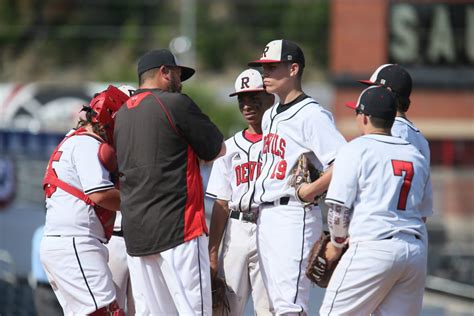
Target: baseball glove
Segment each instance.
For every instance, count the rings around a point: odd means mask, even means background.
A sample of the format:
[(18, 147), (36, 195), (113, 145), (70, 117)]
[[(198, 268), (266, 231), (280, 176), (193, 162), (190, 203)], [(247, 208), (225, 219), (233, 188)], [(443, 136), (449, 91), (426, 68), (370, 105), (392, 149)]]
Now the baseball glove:
[[(297, 163), (291, 171), (291, 175), (289, 179), (289, 183), (288, 183), (291, 187), (295, 188), (295, 195), (298, 200), (300, 199), (298, 192), (300, 188), (303, 183), (310, 183), (316, 180), (323, 174), (321, 171), (317, 170), (315, 166), (311, 163), (305, 154), (301, 154), (298, 158)], [(321, 196), (315, 197), (315, 201), (320, 200)], [(311, 204), (312, 202), (309, 203), (304, 201), (300, 202)]]
[(228, 287), (224, 279), (220, 277), (216, 276), (217, 277), (212, 278), (211, 283), (212, 302), (213, 314), (216, 315), (230, 315), (230, 306), (229, 301), (227, 295)]
[(327, 232), (323, 232), (322, 236), (313, 246), (310, 253), (308, 261), (308, 265), (306, 268), (306, 275), (310, 281), (322, 288), (327, 288), (328, 284), (333, 273), (340, 259), (348, 247), (344, 247), (342, 252), (340, 256), (336, 259), (332, 261), (329, 261), (326, 256), (326, 252), (327, 246), (330, 241), (330, 234)]

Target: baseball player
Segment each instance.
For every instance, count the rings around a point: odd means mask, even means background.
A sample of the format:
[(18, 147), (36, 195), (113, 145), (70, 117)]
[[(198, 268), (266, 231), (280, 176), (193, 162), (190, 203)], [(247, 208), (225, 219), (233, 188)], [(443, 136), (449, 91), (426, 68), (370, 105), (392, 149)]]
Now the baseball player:
[[(266, 45), (260, 59), (249, 63), (249, 66), (263, 66), (264, 84), (268, 93), (276, 94), (280, 101), (264, 113), (262, 121), (263, 142), (262, 151), (262, 172), (255, 185), (254, 201), (261, 206), (257, 225), (258, 249), (264, 283), (276, 315), (285, 314), (308, 313), (308, 306), (310, 283), (303, 271), (307, 264), (309, 252), (314, 242), (320, 237), (322, 230), (321, 209), (313, 203), (316, 196), (323, 193), (327, 189), (331, 176), (330, 166), (334, 159), (337, 151), (346, 141), (337, 130), (331, 113), (322, 108), (315, 100), (304, 93), (301, 87), (301, 79), (305, 63), (304, 55), (299, 46), (285, 39), (272, 41)], [(304, 153), (317, 170), (327, 170), (323, 176), (311, 183), (296, 189), (290, 185), (291, 171), (297, 164), (298, 158)]]
[[(210, 227), (209, 246), (211, 273), (211, 279), (216, 276), (219, 269), (218, 251), (222, 240), (221, 267), (221, 274), (232, 291), (229, 295), (230, 315), (243, 315), (250, 293), (252, 294), (256, 315), (271, 315), (267, 296), (260, 273), (260, 266), (258, 258), (256, 238), (256, 222), (258, 215), (258, 205), (251, 202), (251, 189), (260, 172), (261, 165), (259, 158), (262, 137), (261, 122), (263, 114), (274, 102), (274, 96), (265, 92), (261, 74), (257, 70), (247, 69), (238, 76), (235, 82), (235, 91), (228, 96), (237, 96), (240, 110), (249, 127), (238, 132), (226, 141), (226, 155), (216, 160), (213, 165), (207, 188), (206, 195), (215, 199)], [(225, 230), (225, 237), (221, 240)]]
[(391, 130), (396, 114), (396, 96), (383, 86), (372, 86), (362, 92), (357, 102), (349, 105), (356, 108), (356, 122), (363, 136), (356, 138), (341, 149), (336, 157), (332, 180), (327, 193), (326, 202), (330, 207), (328, 222), (331, 238), (327, 252), (330, 261), (339, 255), (343, 246), (349, 242), (349, 247), (339, 262), (329, 283), (320, 311), (320, 315), (368, 315), (373, 313), (377, 315), (419, 315), (421, 311), (427, 265), (427, 251), (426, 247), (427, 231), (422, 217), (432, 215), (432, 191), (429, 179), (429, 166), (427, 161), (415, 147), (405, 140), (391, 135)]
[(76, 129), (70, 131), (54, 151), (48, 164), (43, 182), (46, 199), (47, 214), (43, 237), (40, 248), (40, 256), (49, 280), (62, 307), (65, 315), (124, 315), (117, 303), (116, 294), (111, 273), (107, 265), (108, 251), (104, 244), (109, 239), (112, 232), (116, 211), (120, 204), (120, 193), (115, 187), (113, 175), (117, 168), (115, 153), (110, 145), (113, 141), (114, 114), (129, 97), (114, 86), (109, 86), (108, 89), (95, 96), (85, 109), (87, 118), (80, 120)]
[(204, 197), (199, 161), (211, 161), (225, 154), (224, 138), (218, 129), (190, 98), (181, 92), (182, 82), (192, 76), (196, 70), (178, 64), (173, 54), (168, 49), (156, 49), (148, 52), (139, 58), (137, 69), (140, 87), (117, 113), (114, 136), (120, 173), (120, 185), (123, 232), (129, 258), (129, 267), (133, 288), (137, 283), (145, 297), (148, 311), (151, 315), (209, 315), (212, 311), (207, 229), (205, 220)]
[(410, 105), (410, 96), (412, 89), (412, 79), (409, 73), (402, 67), (396, 64), (385, 64), (377, 68), (370, 78), (369, 80), (359, 80), (359, 82), (369, 85), (382, 85), (390, 89), (396, 94), (397, 108), (397, 114), (391, 132), (393, 136), (401, 137), (403, 139), (409, 142), (417, 148), (428, 161), (430, 165), (430, 151), (428, 142), (423, 135), (408, 118), (406, 114)]
[[(109, 241), (106, 245), (109, 251), (109, 256), (108, 265), (111, 272), (116, 292), (117, 302), (120, 308), (127, 311), (128, 315), (135, 315), (135, 306), (132, 292), (132, 288), (127, 261), (127, 253), (121, 224), (122, 218), (121, 212), (117, 210), (112, 235)], [(137, 90), (133, 87), (128, 85), (122, 85), (118, 87), (121, 91), (130, 96)], [(139, 301), (140, 306), (146, 302)]]

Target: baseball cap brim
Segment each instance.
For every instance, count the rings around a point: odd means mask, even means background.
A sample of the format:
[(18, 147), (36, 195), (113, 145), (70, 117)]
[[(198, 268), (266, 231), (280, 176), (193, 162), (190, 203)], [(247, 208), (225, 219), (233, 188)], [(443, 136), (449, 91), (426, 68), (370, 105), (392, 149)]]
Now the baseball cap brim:
[(182, 66), (178, 66), (180, 69), (181, 67), (181, 81), (184, 81), (188, 79), (194, 75), (195, 71), (195, 70), (189, 67)]
[(248, 66), (253, 67), (257, 67), (263, 65), (261, 64), (272, 63), (280, 63), (283, 61), (279, 60), (265, 59), (262, 59), (258, 60), (252, 61), (248, 63)]
[(358, 80), (358, 82), (359, 82), (366, 85), (370, 86), (374, 85), (378, 85), (378, 83), (370, 81), (371, 80)]
[[(369, 86), (378, 85), (378, 84), (369, 80), (357, 80), (358, 82)], [(346, 106), (352, 109), (356, 109), (357, 107), (357, 102), (351, 101), (350, 102), (346, 102), (345, 105)]]
[(351, 101), (346, 103), (345, 102), (345, 106), (346, 106), (352, 109), (356, 109), (357, 107), (357, 102)]
[(231, 93), (230, 95), (229, 93), (229, 97), (230, 97), (240, 94), (254, 92), (261, 92), (266, 90), (263, 88), (259, 89), (253, 89), (243, 90)]

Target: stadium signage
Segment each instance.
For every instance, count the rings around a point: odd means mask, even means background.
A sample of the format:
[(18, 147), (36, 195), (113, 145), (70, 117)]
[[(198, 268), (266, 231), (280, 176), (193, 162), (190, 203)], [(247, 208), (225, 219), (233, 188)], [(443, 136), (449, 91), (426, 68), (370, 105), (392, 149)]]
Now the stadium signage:
[(432, 2), (428, 3), (423, 1), (413, 3), (401, 2), (391, 2), (389, 9), (389, 45), (388, 49), (390, 62), (408, 65), (412, 64), (429, 66), (433, 65), (458, 66), (474, 66), (474, 6), (472, 2), (457, 0), (458, 1)]

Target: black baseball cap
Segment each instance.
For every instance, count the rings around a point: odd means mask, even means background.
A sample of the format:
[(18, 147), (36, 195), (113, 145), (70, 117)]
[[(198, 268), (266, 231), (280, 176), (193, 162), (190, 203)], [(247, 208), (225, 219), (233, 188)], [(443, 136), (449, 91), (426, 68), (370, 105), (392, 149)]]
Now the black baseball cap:
[(151, 69), (160, 67), (161, 65), (168, 66), (173, 66), (181, 68), (181, 81), (184, 81), (188, 79), (195, 73), (194, 69), (177, 64), (175, 56), (167, 49), (156, 49), (158, 50), (153, 50), (146, 53), (142, 56), (140, 58), (137, 65), (137, 72), (139, 76), (143, 73)]
[(360, 112), (373, 117), (381, 118), (387, 120), (394, 120), (397, 112), (397, 106), (396, 99), (394, 93), (389, 90), (383, 86), (370, 86), (361, 93), (357, 102), (349, 102), (345, 105)]
[(397, 64), (384, 64), (377, 69), (372, 75), (369, 80), (358, 80), (362, 83), (368, 85), (383, 85), (390, 88), (394, 92), (399, 95), (408, 99), (409, 99), (412, 89), (412, 79), (410, 75), (404, 68)]
[(305, 67), (305, 58), (303, 52), (299, 46), (295, 43), (284, 39), (270, 41), (265, 47), (261, 56), (259, 60), (252, 61), (247, 64), (251, 67), (256, 67), (260, 66), (265, 63), (271, 63), (288, 62), (297, 63)]

